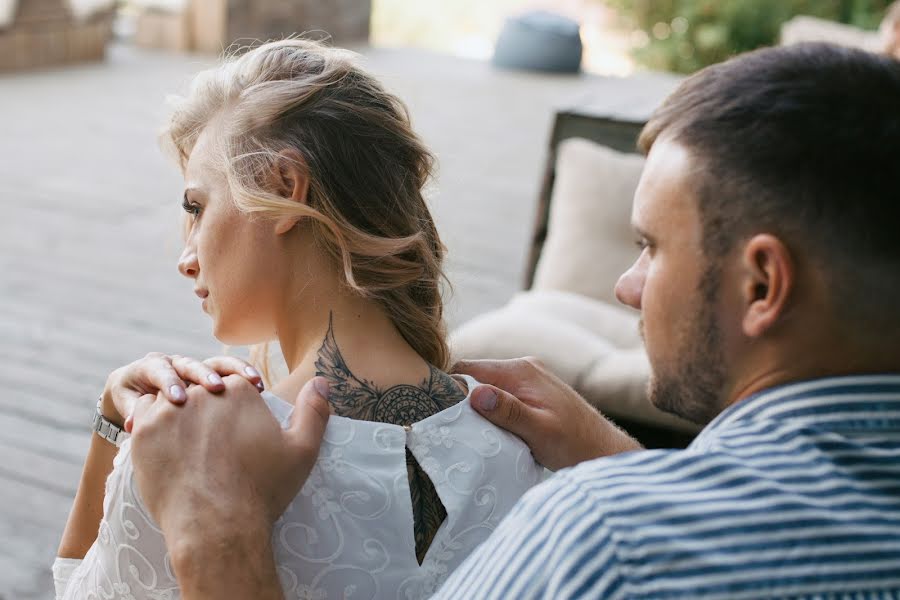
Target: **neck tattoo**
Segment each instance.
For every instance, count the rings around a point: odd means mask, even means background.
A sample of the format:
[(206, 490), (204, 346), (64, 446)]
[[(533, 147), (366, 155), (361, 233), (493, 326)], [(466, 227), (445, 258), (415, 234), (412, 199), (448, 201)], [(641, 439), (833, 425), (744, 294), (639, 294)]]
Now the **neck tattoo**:
[(400, 425), (410, 425), (456, 404), (464, 398), (464, 394), (453, 378), (429, 364), (429, 375), (418, 385), (399, 384), (383, 390), (371, 381), (355, 376), (342, 356), (334, 337), (332, 316), (330, 316), (328, 330), (315, 363), (316, 375), (325, 377), (330, 385), (329, 399), (335, 414), (361, 420), (389, 423)]

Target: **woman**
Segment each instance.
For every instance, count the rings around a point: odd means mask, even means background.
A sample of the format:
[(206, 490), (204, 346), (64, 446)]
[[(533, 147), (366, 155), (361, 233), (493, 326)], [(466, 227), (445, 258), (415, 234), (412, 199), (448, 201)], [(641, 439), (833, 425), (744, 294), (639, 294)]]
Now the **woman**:
[[(543, 473), (521, 441), (481, 419), (468, 405), (467, 390), (477, 382), (456, 380), (445, 373), (448, 360), (440, 290), (443, 248), (422, 194), (433, 160), (412, 130), (403, 104), (356, 64), (354, 54), (300, 39), (266, 44), (199, 75), (174, 112), (165, 136), (178, 158), (185, 177), (186, 244), (177, 268), (193, 282), (218, 339), (233, 346), (278, 340), (290, 373), (263, 397), (278, 420), (285, 423), (291, 406), (280, 399), (295, 397), (304, 383), (318, 374), (329, 380), (333, 416), (314, 472), (274, 529), (273, 545), (286, 598), (427, 598), (527, 490)], [(129, 441), (124, 442), (112, 468), (113, 446), (95, 436), (55, 568), (60, 597), (178, 598), (179, 594), (160, 530), (143, 506), (131, 470)], [(162, 389), (177, 403), (185, 400), (179, 380), (158, 374), (163, 363), (185, 381), (221, 390), (220, 374), (241, 373), (262, 388), (261, 376), (238, 359), (221, 358), (202, 363), (184, 357), (150, 356), (112, 374), (98, 409), (106, 419), (120, 424), (136, 396)], [(109, 470), (101, 517), (98, 493)]]

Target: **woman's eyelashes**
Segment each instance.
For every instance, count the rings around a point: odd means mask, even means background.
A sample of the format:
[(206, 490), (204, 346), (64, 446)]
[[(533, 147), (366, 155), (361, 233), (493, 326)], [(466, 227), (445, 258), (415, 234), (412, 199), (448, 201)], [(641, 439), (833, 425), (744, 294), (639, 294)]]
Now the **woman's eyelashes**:
[(201, 206), (188, 200), (186, 194), (183, 199), (182, 206), (183, 209), (194, 218), (197, 218), (200, 214), (201, 210)]

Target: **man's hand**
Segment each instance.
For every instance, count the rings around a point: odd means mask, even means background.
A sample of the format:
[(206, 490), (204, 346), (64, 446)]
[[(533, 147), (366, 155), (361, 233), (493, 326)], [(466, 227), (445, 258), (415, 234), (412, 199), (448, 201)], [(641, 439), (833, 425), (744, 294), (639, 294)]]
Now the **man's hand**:
[(605, 418), (570, 387), (544, 367), (538, 359), (529, 358), (510, 360), (463, 361), (456, 364), (451, 371), (470, 375), (483, 384), (473, 391), (470, 404), (482, 415), (493, 423), (521, 437), (531, 449), (536, 460), (551, 470), (572, 466), (583, 461), (631, 450), (642, 449), (640, 444)]
[(330, 411), (327, 401), (327, 381), (317, 377), (306, 384), (298, 396), (288, 429), (282, 430), (253, 384), (238, 375), (225, 376), (225, 391), (215, 394), (199, 386), (188, 389), (186, 403), (157, 402), (153, 395), (142, 396), (135, 409), (132, 455), (136, 480), (145, 505), (162, 528), (184, 598), (242, 597), (281, 598), (281, 591), (276, 578), (270, 540), (272, 526), (302, 486), (315, 463)]

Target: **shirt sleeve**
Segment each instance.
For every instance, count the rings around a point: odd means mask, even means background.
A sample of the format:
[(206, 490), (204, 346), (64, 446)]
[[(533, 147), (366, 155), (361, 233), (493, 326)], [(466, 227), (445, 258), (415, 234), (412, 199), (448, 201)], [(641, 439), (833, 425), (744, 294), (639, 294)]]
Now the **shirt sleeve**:
[(64, 596), (73, 573), (83, 563), (82, 559), (67, 558), (57, 557), (52, 566), (52, 571), (54, 580), (55, 596), (55, 600), (63, 600)]
[(529, 491), (500, 524), (495, 532), (466, 559), (434, 596), (434, 600), (447, 600), (459, 598), (484, 599), (553, 599), (573, 597), (613, 597), (621, 581), (617, 554), (600, 505), (563, 471)]

